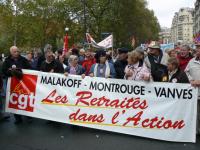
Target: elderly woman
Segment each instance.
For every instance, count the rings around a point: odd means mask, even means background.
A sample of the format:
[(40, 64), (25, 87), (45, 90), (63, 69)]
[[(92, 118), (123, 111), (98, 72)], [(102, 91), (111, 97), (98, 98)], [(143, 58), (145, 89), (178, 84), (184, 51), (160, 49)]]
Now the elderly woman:
[(82, 47), (82, 49), (80, 49), (79, 54), (79, 64), (82, 64), (85, 59), (85, 51)]
[(186, 73), (179, 68), (179, 62), (177, 58), (171, 57), (173, 58), (169, 58), (168, 61), (168, 65), (167, 63), (168, 69), (168, 82), (177, 83), (189, 83), (188, 77), (187, 77)]
[(68, 60), (68, 64), (70, 64), (65, 68), (64, 73), (67, 77), (68, 74), (77, 75), (82, 75), (83, 78), (85, 75), (85, 70), (82, 66), (78, 64), (78, 56), (75, 55), (71, 55)]
[(171, 57), (172, 57), (176, 58), (177, 56), (177, 54), (176, 49), (169, 49), (167, 52), (170, 58)]
[(137, 51), (133, 51), (128, 54), (128, 64), (125, 69), (125, 74), (124, 78), (128, 80), (143, 81), (149, 81), (151, 80), (151, 76), (150, 72), (146, 66), (144, 62), (143, 64), (140, 60), (141, 60), (140, 55)]
[(93, 64), (90, 70), (90, 76), (93, 77), (95, 76), (96, 77), (113, 78), (114, 78), (116, 74), (113, 64), (109, 63), (106, 56), (106, 52), (103, 50), (98, 50), (95, 56), (96, 62), (97, 63)]

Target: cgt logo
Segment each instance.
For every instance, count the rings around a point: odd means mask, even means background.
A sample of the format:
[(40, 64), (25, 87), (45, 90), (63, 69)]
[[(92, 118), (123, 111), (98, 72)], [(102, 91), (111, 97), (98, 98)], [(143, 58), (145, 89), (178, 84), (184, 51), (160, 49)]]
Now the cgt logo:
[(9, 99), (9, 105), (8, 107), (10, 108), (27, 111), (32, 112), (34, 111), (35, 92), (36, 90), (37, 76), (33, 75), (29, 75), (25, 74), (23, 75), (23, 79), (19, 81), (14, 77), (11, 78), (11, 87), (10, 89), (11, 93)]

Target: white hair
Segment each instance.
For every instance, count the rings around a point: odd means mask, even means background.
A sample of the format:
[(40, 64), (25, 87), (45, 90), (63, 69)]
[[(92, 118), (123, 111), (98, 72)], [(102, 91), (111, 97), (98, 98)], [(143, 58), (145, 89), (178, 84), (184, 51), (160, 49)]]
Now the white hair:
[(86, 51), (82, 48), (82, 50), (81, 48), (79, 52), (84, 52)]
[(14, 46), (12, 46), (10, 47), (10, 51), (11, 53), (13, 49), (15, 49), (19, 50), (18, 47)]
[(44, 53), (47, 53), (48, 51), (52, 51), (52, 45), (48, 44), (46, 44), (44, 48)]
[(69, 65), (74, 59), (79, 58), (75, 55), (70, 55), (69, 59), (68, 60)]

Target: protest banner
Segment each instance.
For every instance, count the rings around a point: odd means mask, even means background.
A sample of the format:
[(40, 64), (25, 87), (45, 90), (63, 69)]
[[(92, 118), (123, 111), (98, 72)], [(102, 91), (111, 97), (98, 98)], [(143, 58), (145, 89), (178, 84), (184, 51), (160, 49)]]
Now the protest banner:
[(90, 43), (93, 47), (97, 48), (101, 48), (106, 49), (113, 47), (113, 36), (111, 33), (111, 35), (107, 37), (103, 40), (101, 42), (97, 43), (95, 41), (89, 33), (86, 33), (86, 38), (89, 45)]
[(112, 34), (106, 38), (102, 41), (98, 43), (98, 45), (106, 49), (113, 47), (113, 35)]
[(24, 74), (23, 79), (19, 81), (15, 78), (9, 78), (7, 88), (6, 111), (7, 112), (45, 119), (59, 122), (115, 132), (162, 140), (178, 142), (196, 142), (196, 136), (197, 94), (197, 89), (193, 88), (190, 84), (166, 83), (152, 82), (137, 82), (128, 80), (110, 79), (92, 77), (85, 77), (83, 80), (80, 76), (70, 75), (67, 77), (61, 74), (49, 73), (27, 70), (23, 70)]
[(161, 44), (160, 46), (163, 51), (167, 50), (167, 49), (171, 50), (175, 48), (174, 43), (170, 43), (168, 44)]

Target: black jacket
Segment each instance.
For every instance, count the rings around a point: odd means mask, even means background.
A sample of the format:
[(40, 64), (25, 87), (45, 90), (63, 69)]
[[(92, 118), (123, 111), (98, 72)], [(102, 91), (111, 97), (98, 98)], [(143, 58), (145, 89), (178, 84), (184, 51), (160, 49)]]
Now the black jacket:
[(123, 79), (125, 74), (124, 69), (125, 71), (125, 67), (126, 67), (128, 63), (127, 60), (118, 60), (114, 63), (114, 67), (116, 72), (116, 78), (119, 79)]
[(189, 80), (185, 72), (179, 69), (178, 69), (176, 73), (172, 75), (171, 80), (170, 78), (169, 82), (178, 83), (189, 83)]
[(155, 62), (155, 57), (153, 55), (149, 54), (148, 53), (148, 58), (151, 65), (151, 74), (153, 78), (154, 82), (167, 82), (168, 80), (168, 70), (166, 65), (161, 64), (162, 56), (163, 58), (163, 53), (161, 52), (158, 60), (156, 61)]
[(16, 68), (23, 69), (31, 69), (31, 66), (27, 59), (21, 56), (20, 55), (17, 59), (13, 59), (11, 56), (11, 55), (7, 57), (4, 62), (2, 68), (2, 70), (4, 77), (10, 77), (12, 76), (10, 68), (11, 69), (15, 64)]
[(42, 55), (38, 58), (38, 61), (36, 67), (37, 70), (40, 71), (41, 66), (43, 62), (44, 60), (45, 62), (45, 57), (46, 56)]
[(40, 68), (40, 71), (47, 72), (51, 72), (49, 71), (54, 70), (54, 73), (64, 73), (64, 69), (62, 64), (59, 62), (55, 60), (54, 60), (50, 63), (45, 62), (47, 61), (43, 61)]

